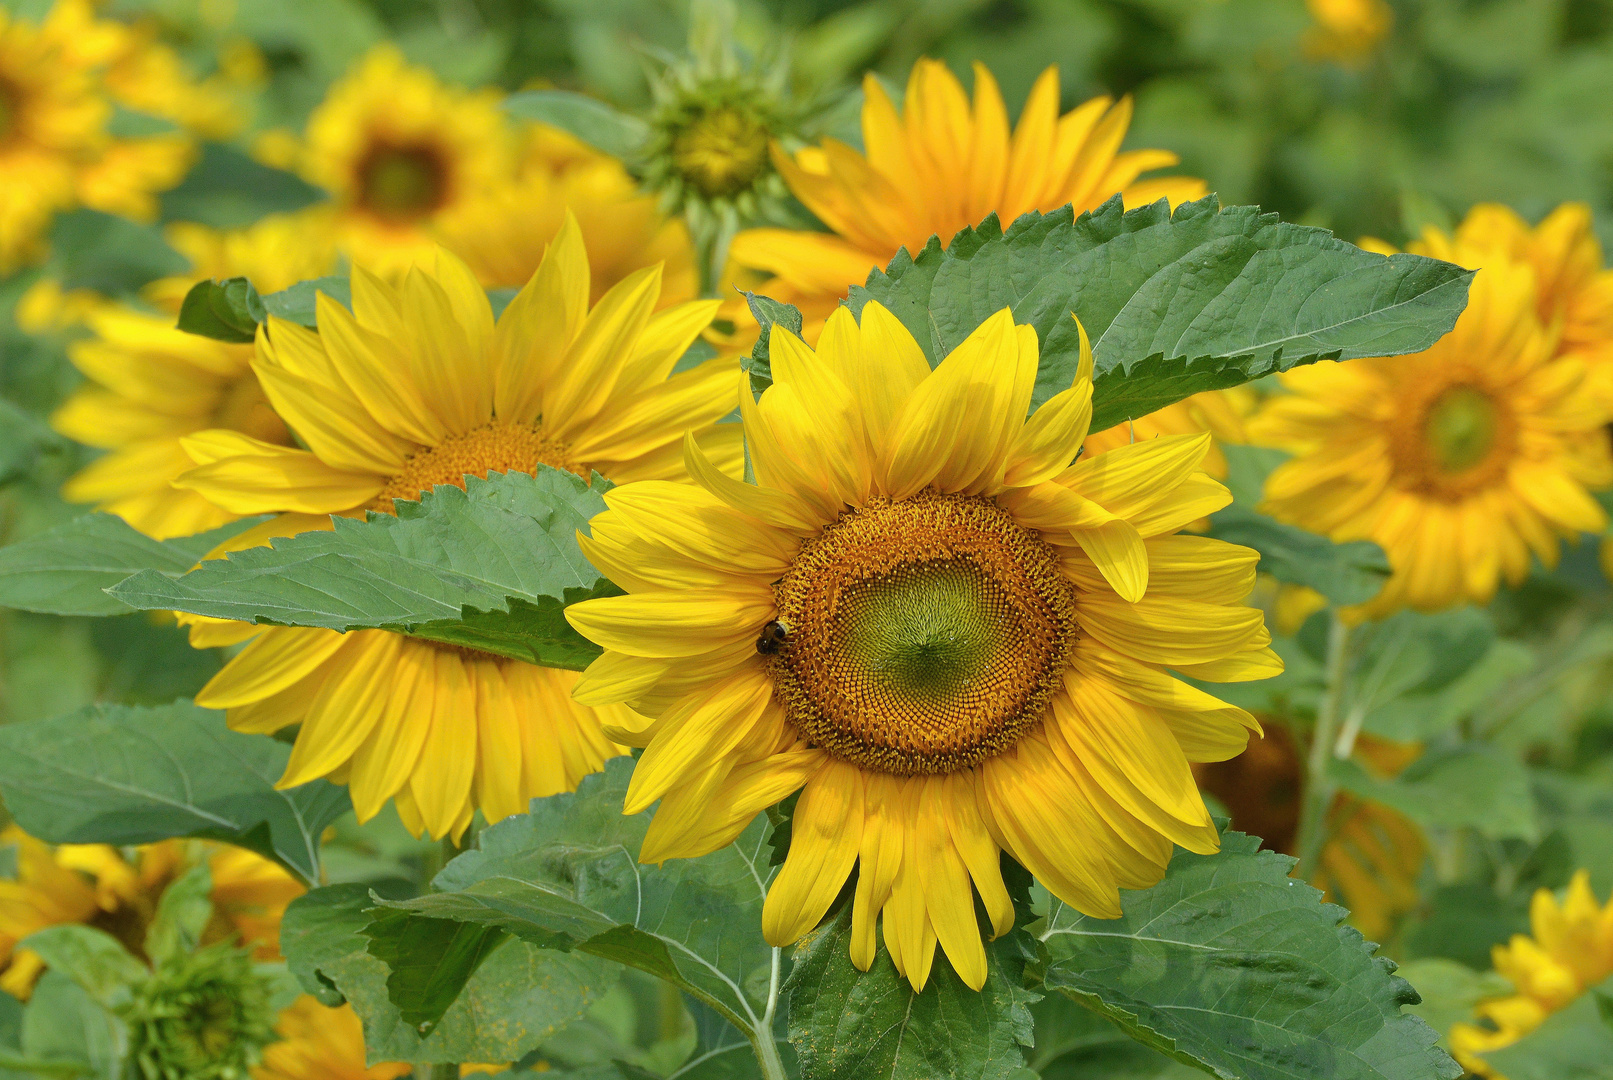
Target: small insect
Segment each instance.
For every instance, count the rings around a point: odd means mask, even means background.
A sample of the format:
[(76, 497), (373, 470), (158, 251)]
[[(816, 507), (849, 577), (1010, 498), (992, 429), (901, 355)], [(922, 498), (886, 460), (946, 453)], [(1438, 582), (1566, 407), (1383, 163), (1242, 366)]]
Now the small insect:
[(788, 642), (788, 627), (782, 622), (775, 619), (765, 624), (756, 642), (756, 649), (759, 654), (766, 655), (773, 655)]

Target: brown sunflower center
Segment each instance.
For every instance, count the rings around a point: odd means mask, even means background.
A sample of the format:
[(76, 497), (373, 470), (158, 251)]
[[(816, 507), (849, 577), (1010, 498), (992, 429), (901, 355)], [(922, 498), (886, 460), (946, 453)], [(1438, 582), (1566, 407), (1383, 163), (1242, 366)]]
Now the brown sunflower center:
[(866, 768), (902, 775), (962, 770), (1009, 748), (1042, 717), (1048, 700), (1059, 685), (1076, 638), (1075, 591), (1052, 549), (989, 499), (927, 491), (896, 503), (882, 498), (850, 512), (806, 544), (774, 588), (783, 640), (766, 646), (769, 669), (790, 721), (807, 741)]
[(1400, 420), (1391, 443), (1398, 473), (1406, 486), (1437, 498), (1455, 499), (1496, 482), (1504, 471), (1517, 441), (1516, 421), (1510, 409), (1490, 390), (1473, 382), (1454, 382), (1409, 395), (1400, 405)]
[(766, 167), (770, 137), (768, 129), (761, 119), (732, 106), (721, 105), (697, 113), (672, 141), (672, 157), (677, 170), (687, 182), (708, 199), (736, 195), (751, 186)]
[(495, 420), (412, 455), (406, 462), (403, 471), (393, 477), (371, 505), (372, 509), (394, 513), (393, 499), (414, 500), (437, 485), (446, 484), (465, 487), (467, 475), (484, 478), (491, 472), (531, 472), (541, 464), (587, 476), (584, 467), (573, 459), (566, 444), (547, 437), (538, 425), (518, 424)]
[(375, 147), (362, 159), (357, 170), (360, 201), (365, 208), (377, 216), (390, 221), (409, 221), (429, 214), (439, 208), (447, 198), (448, 171), (440, 153), (430, 146), (398, 146), (382, 144)]

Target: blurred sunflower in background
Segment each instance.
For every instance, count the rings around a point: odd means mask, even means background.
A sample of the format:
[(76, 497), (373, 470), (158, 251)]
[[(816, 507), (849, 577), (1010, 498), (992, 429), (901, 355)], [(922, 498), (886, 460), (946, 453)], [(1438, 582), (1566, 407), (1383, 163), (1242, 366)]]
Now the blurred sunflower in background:
[[(292, 533), (332, 528), (330, 515), (393, 511), (393, 501), (496, 471), (534, 471), (539, 464), (619, 481), (683, 477), (683, 437), (690, 432), (735, 476), (741, 468), (737, 426), (715, 423), (732, 409), (733, 360), (713, 360), (673, 376), (672, 369), (714, 316), (716, 301), (696, 301), (657, 311), (661, 272), (655, 266), (632, 273), (590, 306), (589, 268), (578, 225), (568, 217), (533, 279), (495, 321), (485, 292), (465, 264), (441, 250), (431, 271), (416, 267), (395, 287), (358, 265), (352, 273), (353, 312), (321, 294), (318, 334), (274, 318), (260, 331), (253, 369), (277, 413), (308, 449), (270, 442), (233, 430), (203, 431), (184, 440), (197, 466), (176, 482), (235, 515), (274, 513), (279, 517), (229, 542), (231, 551)], [(391, 798), (410, 831), (458, 837), (479, 808), (491, 821), (525, 810), (530, 799), (569, 790), (619, 750), (602, 732), (596, 713), (569, 700), (577, 675), (386, 632), (263, 627), (208, 620), (193, 626), (193, 645), (252, 642), (196, 695), (198, 704), (227, 710), (235, 730), (266, 733), (302, 724), (281, 787), (291, 787), (325, 775), (349, 785), (360, 822), (368, 820)]]
[(342, 254), (386, 278), (398, 278), (419, 260), (431, 261), (436, 245), (431, 231), (439, 219), (505, 180), (511, 174), (514, 149), (497, 90), (468, 91), (445, 84), (427, 69), (410, 65), (392, 44), (373, 47), (349, 74), (331, 86), (322, 102), (310, 113), (302, 140), (270, 140), (263, 151), (275, 163), (291, 167), (331, 194), (328, 225)]
[[(752, 290), (799, 307), (806, 319), (804, 338), (814, 343), (824, 320), (854, 285), (863, 283), (872, 269), (883, 269), (902, 247), (916, 255), (934, 234), (945, 247), (956, 233), (995, 212), (1004, 227), (1028, 210), (1051, 211), (1072, 203), (1077, 214), (1096, 207), (1118, 192), (1130, 208), (1168, 197), (1173, 205), (1207, 193), (1202, 180), (1185, 177), (1141, 179), (1143, 173), (1177, 164), (1177, 155), (1165, 150), (1119, 151), (1131, 118), (1131, 100), (1098, 97), (1061, 116), (1058, 70), (1050, 66), (1037, 80), (1013, 130), (992, 72), (977, 62), (972, 105), (957, 77), (941, 62), (921, 59), (912, 70), (900, 111), (873, 75), (864, 78), (863, 153), (833, 138), (790, 155), (775, 145), (772, 159), (792, 192), (831, 232), (771, 228), (749, 229), (736, 236), (730, 251), (730, 276)], [(753, 325), (741, 301), (724, 310), (742, 325)]]
[(1506, 1080), (1485, 1061), (1483, 1054), (1509, 1046), (1539, 1028), (1550, 1015), (1564, 1008), (1613, 973), (1613, 898), (1600, 907), (1591, 889), (1588, 871), (1581, 869), (1575, 872), (1561, 903), (1549, 888), (1536, 891), (1530, 906), (1531, 935), (1514, 934), (1509, 944), (1495, 946), (1492, 951), (1495, 970), (1513, 983), (1516, 993), (1478, 1004), (1476, 1022), (1453, 1025), (1448, 1039), (1454, 1056), (1472, 1074), (1497, 1080)]
[(467, 263), (487, 288), (518, 288), (530, 280), (569, 212), (577, 221), (590, 260), (592, 302), (634, 272), (656, 264), (663, 265), (660, 305), (669, 306), (693, 300), (700, 294), (700, 275), (688, 229), (681, 218), (664, 215), (655, 197), (641, 191), (622, 163), (547, 125), (530, 124), (522, 134), (527, 145), (516, 175), (440, 216), (434, 236)]
[(1302, 42), (1305, 53), (1313, 58), (1333, 60), (1351, 66), (1358, 65), (1372, 54), (1389, 34), (1394, 26), (1394, 11), (1385, 0), (1306, 0), (1306, 6), (1314, 22)]
[(639, 856), (645, 862), (702, 855), (732, 841), (758, 812), (799, 790), (787, 860), (767, 891), (762, 930), (773, 945), (789, 945), (814, 928), (857, 866), (850, 951), (856, 967), (870, 968), (880, 919), (892, 962), (917, 990), (928, 981), (937, 942), (967, 986), (981, 988), (988, 968), (975, 913), (976, 889), (997, 936), (1014, 924), (998, 858), (1006, 850), (1066, 904), (1103, 919), (1120, 916), (1119, 890), (1157, 883), (1174, 847), (1214, 852), (1219, 841), (1188, 764), (1235, 756), (1258, 726), (1249, 714), (1169, 676), (1167, 668), (1216, 682), (1264, 678), (1281, 670), (1260, 613), (1239, 604), (1254, 582), (1255, 551), (1176, 532), (1230, 499), (1200, 468), (1208, 435), (1166, 436), (1076, 460), (1091, 415), (1091, 351), (1084, 338), (1076, 381), (1026, 420), (1038, 359), (1037, 335), (1003, 310), (985, 322), (932, 371), (909, 331), (875, 302), (856, 320), (843, 308), (829, 317), (814, 351), (785, 330), (771, 336), (774, 383), (755, 401), (744, 376), (734, 379), (756, 485), (736, 481), (687, 444), (692, 484), (634, 483), (610, 491), (583, 550), (628, 595), (584, 601), (566, 609), (571, 624), (606, 650), (576, 685), (580, 701), (627, 704), (653, 718), (611, 734), (647, 748), (635, 766), (624, 810), (636, 814), (660, 800)]
[(102, 80), (106, 58), (90, 46), (125, 33), (121, 25), (98, 20), (86, 0), (59, 0), (41, 23), (25, 21), (0, 8), (0, 274), (42, 255), (44, 234), (54, 214), (80, 206), (148, 221), (156, 214), (156, 193), (178, 184), (195, 153), (191, 138), (178, 132), (118, 138), (109, 131), (115, 107)]
[(1503, 257), (1496, 249), (1467, 247), (1432, 231), (1424, 235), (1424, 250), (1479, 270), (1456, 328), (1424, 353), (1387, 360), (1318, 363), (1280, 376), (1287, 393), (1271, 397), (1247, 427), (1253, 440), (1296, 455), (1269, 474), (1263, 507), (1274, 516), (1339, 541), (1370, 539), (1384, 548), (1394, 573), (1374, 601), (1345, 611), (1348, 618), (1380, 617), (1404, 607), (1434, 612), (1464, 602), (1487, 603), (1503, 580), (1515, 586), (1528, 574), (1531, 556), (1555, 567), (1562, 542), (1605, 529), (1608, 517), (1589, 492), (1613, 484), (1606, 407), (1587, 391), (1587, 369), (1581, 356), (1559, 353), (1561, 325), (1543, 326), (1537, 314), (1539, 287), (1533, 266)]
[[(108, 451), (65, 482), (61, 493), (68, 501), (91, 503), (158, 539), (193, 534), (226, 523), (232, 516), (195, 493), (174, 487), (171, 482), (194, 465), (180, 441), (198, 430), (224, 428), (287, 446), (292, 437), (270, 406), (251, 368), (252, 346), (221, 342), (180, 331), (173, 323), (184, 294), (201, 279), (245, 276), (265, 294), (329, 272), (336, 262), (334, 247), (314, 216), (274, 215), (241, 230), (217, 230), (187, 222), (170, 225), (165, 233), (171, 245), (192, 261), (191, 272), (151, 282), (144, 293), (164, 314), (102, 300), (77, 315), (91, 334), (68, 345), (68, 356), (89, 381), (74, 392), (51, 417), (54, 429), (84, 444)], [(31, 298), (36, 305), (50, 302), (35, 286)]]
[(55, 925), (83, 924), (108, 932), (135, 956), (144, 958), (146, 933), (163, 892), (197, 861), (206, 861), (212, 878), (213, 917), (204, 936), (204, 944), (235, 940), (251, 948), (260, 959), (278, 959), (279, 923), (287, 905), (306, 890), (279, 865), (244, 849), (201, 842), (168, 841), (127, 850), (104, 845), (46, 845), (12, 826), (0, 833), (0, 843), (16, 846), (18, 874), (14, 880), (0, 879), (0, 989), (26, 1001), (43, 968), (38, 955), (16, 944), (36, 931)]
[(303, 995), (279, 1014), (275, 1027), (279, 1040), (265, 1047), (261, 1063), (252, 1069), (252, 1080), (394, 1080), (413, 1074), (414, 1066), (402, 1063), (382, 1063), (367, 1067), (362, 1023), (349, 1004), (334, 1008), (325, 1006), (312, 996)]

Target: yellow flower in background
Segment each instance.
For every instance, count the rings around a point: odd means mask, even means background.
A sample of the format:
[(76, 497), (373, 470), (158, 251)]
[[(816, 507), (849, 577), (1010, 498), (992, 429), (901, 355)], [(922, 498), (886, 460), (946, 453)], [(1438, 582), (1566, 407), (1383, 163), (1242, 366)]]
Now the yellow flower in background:
[(821, 323), (853, 284), (862, 284), (872, 268), (884, 268), (901, 247), (916, 255), (935, 234), (945, 246), (955, 233), (995, 212), (1005, 227), (1028, 210), (1050, 211), (1072, 203), (1077, 213), (1096, 207), (1118, 192), (1130, 207), (1168, 197), (1173, 204), (1205, 194), (1203, 181), (1184, 177), (1138, 180), (1141, 173), (1178, 163), (1177, 155), (1163, 150), (1118, 151), (1133, 112), (1130, 99), (1094, 98), (1061, 117), (1058, 70), (1050, 66), (1037, 80), (1013, 131), (995, 80), (985, 66), (976, 63), (973, 105), (956, 77), (939, 61), (920, 60), (912, 70), (902, 110), (898, 110), (874, 76), (865, 77), (862, 127), (866, 155), (832, 139), (789, 156), (775, 147), (774, 160), (793, 193), (832, 231), (827, 233), (769, 228), (741, 231), (730, 248), (731, 267), (759, 278), (755, 291), (798, 306), (808, 320), (807, 339), (814, 341)]
[(593, 301), (633, 272), (658, 263), (664, 265), (660, 305), (669, 306), (697, 298), (700, 279), (688, 230), (682, 220), (662, 215), (653, 196), (643, 195), (621, 164), (555, 129), (533, 124), (528, 136), (531, 145), (520, 174), (441, 216), (435, 231), (441, 243), (466, 261), (483, 285), (489, 288), (517, 288), (530, 279), (569, 211), (577, 220), (589, 255)]
[(1513, 983), (1516, 993), (1478, 1005), (1479, 1023), (1453, 1025), (1448, 1039), (1453, 1054), (1462, 1065), (1475, 1075), (1505, 1080), (1483, 1060), (1483, 1054), (1514, 1044), (1541, 1026), (1549, 1015), (1567, 1006), (1587, 990), (1613, 974), (1613, 898), (1599, 908), (1585, 869), (1576, 871), (1561, 904), (1548, 888), (1536, 891), (1530, 909), (1532, 936), (1515, 934), (1508, 945), (1492, 948), (1494, 969)]
[(1585, 366), (1577, 357), (1556, 355), (1557, 335), (1537, 320), (1535, 274), (1530, 267), (1452, 248), (1456, 261), (1485, 266), (1474, 278), (1468, 306), (1451, 332), (1422, 354), (1392, 358), (1320, 363), (1281, 376), (1289, 394), (1272, 397), (1248, 427), (1252, 439), (1296, 454), (1267, 477), (1265, 508), (1276, 517), (1340, 541), (1371, 539), (1384, 548), (1393, 572), (1377, 598), (1346, 612), (1352, 618), (1383, 616), (1404, 607), (1431, 612), (1466, 602), (1487, 603), (1502, 580), (1515, 584), (1527, 576), (1531, 555), (1554, 567), (1562, 540), (1605, 528), (1607, 516), (1587, 491), (1613, 483), (1604, 408), (1584, 390)]
[(74, 392), (51, 417), (54, 429), (82, 443), (109, 451), (64, 483), (61, 495), (70, 502), (92, 503), (155, 538), (190, 535), (224, 524), (235, 517), (195, 492), (173, 487), (173, 481), (195, 464), (180, 443), (184, 437), (205, 429), (227, 428), (267, 443), (291, 446), (291, 437), (266, 398), (251, 367), (253, 346), (226, 343), (178, 331), (172, 315), (152, 315), (124, 305), (101, 307), (84, 320), (93, 336), (72, 342), (68, 349), (71, 361), (90, 381)]
[(269, 215), (242, 229), (222, 230), (191, 222), (175, 222), (164, 227), (165, 241), (191, 263), (188, 273), (154, 280), (141, 291), (145, 298), (165, 310), (177, 313), (186, 293), (200, 280), (248, 277), (260, 294), (279, 292), (299, 282), (333, 274), (339, 261), (328, 215), (321, 207), (306, 211)]
[(86, 41), (122, 30), (120, 26), (96, 20), (89, 5), (81, 0), (59, 0), (42, 23), (35, 25), (0, 9), (0, 275), (41, 254), (44, 231), (55, 214), (79, 205), (145, 220), (156, 214), (155, 193), (177, 184), (195, 153), (190, 138), (176, 133), (137, 138), (114, 138), (107, 130), (114, 110), (103, 89), (95, 56), (81, 55)]
[(366, 1067), (366, 1053), (362, 1023), (350, 1005), (328, 1008), (311, 996), (303, 995), (281, 1012), (275, 1029), (281, 1040), (265, 1047), (261, 1064), (251, 1068), (252, 1080), (393, 1080), (413, 1074), (413, 1065), (389, 1062)]
[(1373, 52), (1392, 30), (1394, 20), (1393, 11), (1385, 0), (1306, 0), (1306, 5), (1314, 21), (1304, 40), (1306, 54), (1316, 58), (1335, 60), (1347, 64), (1358, 63)]
[(414, 262), (431, 260), (436, 246), (430, 231), (439, 218), (503, 181), (511, 173), (513, 148), (496, 89), (472, 92), (442, 84), (429, 70), (408, 65), (394, 45), (378, 45), (348, 75), (331, 86), (323, 102), (311, 112), (294, 164), (308, 180), (330, 191), (333, 199), (332, 229), (339, 249), (351, 259), (388, 279), (400, 277)]
[(287, 905), (305, 889), (280, 866), (250, 851), (219, 844), (170, 841), (125, 850), (105, 845), (46, 845), (13, 826), (0, 833), (0, 843), (17, 846), (17, 879), (0, 881), (0, 989), (26, 1000), (44, 965), (30, 950), (15, 948), (19, 940), (52, 925), (83, 924), (107, 931), (137, 956), (144, 957), (145, 934), (163, 891), (199, 858), (206, 858), (213, 880), (214, 917), (204, 936), (204, 944), (234, 938), (254, 948), (260, 959), (278, 959), (279, 922)]
[[(185, 441), (198, 467), (177, 481), (233, 514), (277, 513), (282, 516), (230, 542), (235, 549), (272, 537), (332, 527), (329, 515), (392, 510), (394, 500), (493, 471), (531, 471), (541, 463), (587, 476), (595, 469), (615, 481), (682, 478), (684, 434), (692, 431), (736, 476), (740, 469), (739, 429), (715, 423), (732, 409), (733, 360), (714, 360), (674, 376), (670, 370), (715, 314), (716, 301), (698, 301), (655, 312), (660, 285), (657, 266), (631, 274), (590, 308), (588, 263), (577, 225), (568, 219), (532, 280), (495, 323), (484, 291), (466, 266), (442, 250), (432, 271), (414, 269), (394, 288), (359, 266), (352, 275), (354, 314), (322, 294), (318, 307), (319, 334), (273, 318), (260, 337), (253, 368), (277, 411), (308, 449), (281, 446), (227, 430), (204, 432)], [(204, 622), (191, 632), (196, 645), (253, 639), (196, 697), (207, 707), (225, 708), (236, 730), (267, 733), (301, 723), (282, 787), (325, 776), (348, 784), (361, 822), (392, 798), (411, 831), (458, 836), (479, 807), (491, 821), (525, 810), (530, 799), (570, 789), (619, 751), (602, 733), (596, 711), (570, 702), (577, 675), (382, 631), (351, 632)]]
[(982, 325), (932, 371), (914, 340), (891, 313), (871, 302), (859, 325), (844, 308), (829, 317), (815, 353), (787, 331), (772, 337), (773, 384), (757, 402), (736, 378), (749, 455), (759, 486), (736, 482), (687, 447), (692, 484), (643, 483), (614, 488), (583, 543), (589, 558), (629, 594), (572, 605), (567, 619), (606, 650), (576, 685), (579, 701), (626, 704), (655, 718), (613, 735), (646, 746), (628, 789), (627, 813), (659, 804), (639, 857), (646, 862), (703, 855), (733, 840), (757, 812), (800, 789), (787, 861), (770, 887), (762, 919), (767, 941), (784, 946), (814, 928), (857, 866), (851, 957), (865, 971), (873, 961), (879, 915), (892, 961), (917, 989), (927, 982), (937, 942), (967, 985), (980, 988), (987, 972), (972, 890), (977, 890), (997, 935), (1014, 923), (998, 860), (1005, 849), (1065, 903), (1102, 918), (1120, 915), (1118, 890), (1157, 883), (1176, 843), (1199, 853), (1217, 850), (1218, 836), (1195, 787), (1188, 762), (1233, 757), (1258, 726), (1248, 714), (1169, 676), (1167, 667), (1210, 681), (1264, 678), (1280, 670), (1260, 613), (1238, 603), (1254, 582), (1255, 551), (1176, 531), (1228, 502), (1227, 491), (1200, 470), (1208, 435), (1166, 436), (1075, 460), (1091, 415), (1091, 354), (1086, 345), (1076, 382), (1026, 419), (1039, 356), (1035, 332), (1003, 310)]

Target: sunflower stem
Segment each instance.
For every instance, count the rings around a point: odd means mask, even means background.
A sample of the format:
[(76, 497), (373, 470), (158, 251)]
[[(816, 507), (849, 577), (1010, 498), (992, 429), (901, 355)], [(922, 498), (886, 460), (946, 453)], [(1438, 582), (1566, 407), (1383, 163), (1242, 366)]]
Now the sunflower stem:
[(774, 1032), (774, 1024), (781, 985), (781, 970), (782, 950), (775, 946), (771, 951), (771, 969), (766, 1007), (763, 1017), (753, 1028), (755, 1036), (753, 1043), (762, 1071), (763, 1080), (786, 1080), (787, 1075), (780, 1057)]
[(1305, 792), (1296, 848), (1299, 861), (1293, 876), (1309, 881), (1314, 875), (1326, 837), (1326, 817), (1338, 787), (1329, 777), (1329, 768), (1339, 736), (1348, 671), (1349, 629), (1336, 610), (1331, 610), (1327, 648), (1325, 692), (1319, 706), (1309, 753)]

